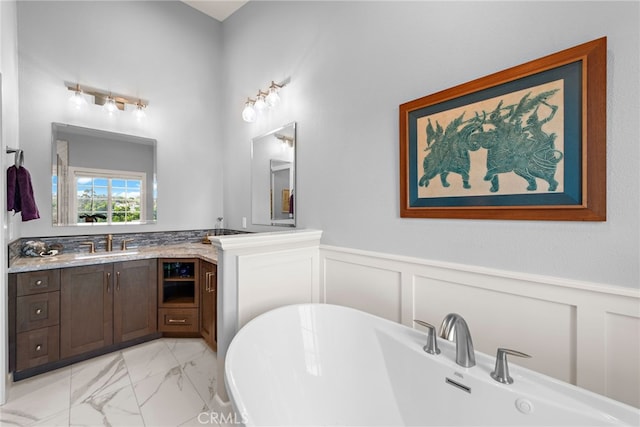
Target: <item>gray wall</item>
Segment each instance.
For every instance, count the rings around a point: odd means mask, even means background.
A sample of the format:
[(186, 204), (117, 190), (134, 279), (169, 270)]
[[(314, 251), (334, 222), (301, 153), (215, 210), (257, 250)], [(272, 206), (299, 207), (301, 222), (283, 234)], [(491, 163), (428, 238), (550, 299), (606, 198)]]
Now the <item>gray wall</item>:
[[(224, 22), (225, 102), (225, 221), (230, 228), (239, 227), (242, 217), (250, 217), (250, 138), (292, 121), (297, 121), (297, 215), (299, 227), (323, 229), (324, 244), (581, 280), (633, 288), (640, 288), (639, 217), (639, 54), (639, 2), (250, 2)], [(608, 37), (607, 161), (608, 165), (608, 221), (599, 223), (520, 221), (423, 219), (400, 219), (399, 214), (398, 106), (402, 103), (604, 36)], [(241, 120), (243, 101), (273, 80), (278, 81), (290, 76), (292, 82), (282, 90), (283, 106), (248, 125)]]
[[(222, 28), (219, 22), (180, 2), (76, 2), (31, 2), (18, 2), (19, 73), (20, 77), (20, 140), (25, 153), (25, 165), (31, 173), (41, 220), (21, 224), (20, 236), (31, 237), (87, 233), (86, 228), (51, 227), (50, 178), (51, 122), (58, 122), (158, 139), (158, 224), (127, 227), (127, 231), (157, 231), (213, 228), (216, 216), (222, 216), (222, 109), (227, 107), (222, 103)], [(128, 113), (116, 118), (110, 117), (95, 105), (79, 113), (70, 108), (67, 101), (71, 94), (64, 85), (65, 80), (148, 100), (147, 119), (140, 125)], [(91, 229), (98, 233), (106, 233), (108, 229)]]

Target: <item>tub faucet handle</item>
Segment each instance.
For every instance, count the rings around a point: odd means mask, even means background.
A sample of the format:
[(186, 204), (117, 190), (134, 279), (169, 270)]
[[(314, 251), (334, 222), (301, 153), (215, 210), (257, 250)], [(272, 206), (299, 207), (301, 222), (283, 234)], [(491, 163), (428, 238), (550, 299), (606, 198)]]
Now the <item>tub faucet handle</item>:
[(498, 348), (497, 351), (495, 369), (490, 375), (493, 379), (501, 383), (506, 384), (511, 384), (514, 382), (513, 378), (509, 376), (509, 372), (507, 360), (507, 355), (511, 355), (526, 358), (530, 358), (531, 356), (527, 354), (514, 350), (503, 348)]
[(423, 348), (426, 353), (433, 354), (441, 354), (437, 344), (436, 330), (434, 326), (428, 323), (414, 318), (414, 322), (426, 328), (427, 328), (427, 342)]

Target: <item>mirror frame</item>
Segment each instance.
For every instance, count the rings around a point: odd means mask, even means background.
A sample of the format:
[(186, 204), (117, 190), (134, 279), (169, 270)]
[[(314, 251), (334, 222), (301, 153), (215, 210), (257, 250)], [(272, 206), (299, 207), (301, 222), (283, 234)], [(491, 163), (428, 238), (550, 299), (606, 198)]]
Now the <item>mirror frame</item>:
[[(157, 224), (157, 140), (149, 138), (68, 124), (52, 122), (51, 141), (51, 184), (52, 222), (53, 226), (81, 227), (86, 226), (130, 226), (152, 224)], [(89, 138), (112, 141), (119, 143), (133, 143), (151, 146), (153, 151), (152, 174), (146, 174), (147, 178), (145, 182), (146, 190), (150, 197), (145, 197), (147, 209), (145, 214), (146, 218), (132, 222), (100, 222), (72, 223), (61, 220), (59, 206), (61, 196), (64, 200), (64, 196), (60, 193), (58, 180), (59, 176), (58, 143), (60, 133), (85, 135)], [(70, 200), (63, 201), (69, 209)], [(90, 166), (82, 166), (90, 169)], [(142, 171), (131, 171), (140, 173)]]
[[(296, 122), (291, 122), (261, 135), (252, 138), (251, 149), (251, 221), (252, 225), (263, 225), (283, 227), (296, 227), (297, 221), (297, 197), (298, 193), (297, 184), (297, 129)], [(256, 149), (255, 145), (259, 143), (265, 138), (276, 135), (284, 130), (289, 128), (292, 128), (292, 136), (293, 140), (290, 142), (293, 152), (291, 163), (293, 169), (290, 188), (294, 189), (293, 201), (292, 218), (282, 219), (273, 219), (273, 212), (267, 215), (262, 215), (262, 217), (268, 217), (270, 221), (263, 221), (256, 222), (256, 218), (261, 216), (257, 211), (255, 180), (257, 179), (255, 167), (256, 157), (255, 155)], [(269, 168), (270, 173), (269, 186), (272, 189), (270, 195), (272, 209), (276, 204), (273, 200), (276, 196), (273, 190), (273, 173), (272, 169), (273, 159), (267, 159), (266, 165), (260, 165)]]

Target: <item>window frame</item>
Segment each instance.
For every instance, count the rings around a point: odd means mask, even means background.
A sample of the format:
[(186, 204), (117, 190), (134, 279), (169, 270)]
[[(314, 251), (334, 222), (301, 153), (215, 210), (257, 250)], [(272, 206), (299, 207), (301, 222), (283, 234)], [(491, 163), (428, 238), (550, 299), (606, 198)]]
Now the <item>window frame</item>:
[[(125, 171), (80, 167), (68, 167), (68, 189), (70, 196), (68, 219), (70, 224), (81, 225), (103, 224), (114, 225), (141, 224), (141, 219), (145, 218), (146, 202), (146, 174), (143, 172)], [(95, 223), (89, 223), (80, 221), (78, 217), (78, 178), (103, 178), (108, 180), (107, 195), (107, 218), (105, 222)], [(140, 219), (133, 221), (114, 222), (112, 204), (113, 200), (112, 187), (112, 182), (114, 179), (127, 180), (135, 180), (140, 181), (140, 193), (139, 197), (140, 211)]]

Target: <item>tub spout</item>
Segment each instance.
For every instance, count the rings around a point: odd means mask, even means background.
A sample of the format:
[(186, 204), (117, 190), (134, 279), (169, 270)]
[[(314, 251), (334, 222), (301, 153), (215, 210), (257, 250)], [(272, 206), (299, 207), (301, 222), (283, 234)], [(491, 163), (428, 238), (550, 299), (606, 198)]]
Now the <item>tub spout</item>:
[(463, 317), (455, 313), (449, 313), (443, 320), (440, 330), (440, 337), (456, 343), (456, 363), (461, 366), (466, 367), (471, 367), (475, 366), (475, 354), (471, 335), (467, 324)]

